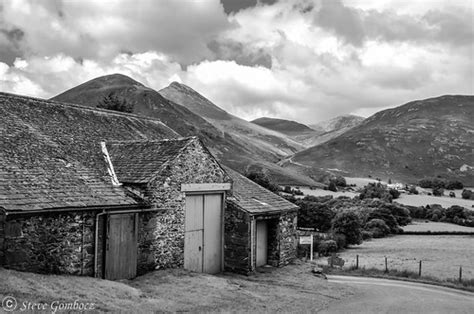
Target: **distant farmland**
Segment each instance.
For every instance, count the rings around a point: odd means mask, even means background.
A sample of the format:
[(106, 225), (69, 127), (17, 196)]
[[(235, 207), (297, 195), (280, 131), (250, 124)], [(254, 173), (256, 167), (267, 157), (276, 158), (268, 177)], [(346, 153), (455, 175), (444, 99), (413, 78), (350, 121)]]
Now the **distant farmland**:
[[(418, 272), (419, 261), (422, 260), (422, 275), (427, 275), (436, 277), (440, 279), (457, 278), (459, 271), (459, 267), (463, 266), (463, 279), (474, 279), (474, 236), (451, 236), (399, 235), (380, 239), (375, 239), (363, 243), (359, 246), (355, 246), (340, 253), (340, 255), (346, 262), (346, 266), (355, 265), (356, 255), (359, 255), (359, 267), (385, 269), (385, 257), (387, 257), (389, 269), (406, 270)], [(325, 258), (320, 261), (325, 263)]]

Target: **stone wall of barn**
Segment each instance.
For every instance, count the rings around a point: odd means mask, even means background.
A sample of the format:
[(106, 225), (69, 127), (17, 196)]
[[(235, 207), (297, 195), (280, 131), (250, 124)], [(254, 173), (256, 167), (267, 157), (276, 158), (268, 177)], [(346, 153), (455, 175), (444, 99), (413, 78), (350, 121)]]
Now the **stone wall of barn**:
[(5, 268), (42, 273), (81, 275), (93, 276), (94, 250), (94, 213), (75, 212), (77, 213), (59, 213), (39, 215), (27, 215), (7, 216), (4, 223), (3, 264)]
[(226, 209), (224, 217), (224, 266), (226, 271), (247, 274), (251, 271), (251, 252), (250, 248), (251, 244), (251, 226), (249, 214), (241, 210), (231, 203), (228, 203)]
[(279, 232), (280, 252), (280, 256), (278, 266), (286, 265), (293, 261), (296, 257), (297, 251), (297, 211), (281, 214), (279, 221)]
[(138, 268), (140, 273), (151, 269), (184, 267), (184, 237), (185, 193), (181, 191), (181, 184), (198, 183), (227, 183), (232, 182), (215, 159), (208, 152), (199, 141), (192, 141), (179, 156), (167, 164), (157, 177), (150, 182), (143, 193), (147, 201), (151, 203), (152, 207), (161, 210), (155, 213), (144, 215), (140, 222), (139, 251), (139, 259)]
[(5, 216), (4, 212), (0, 210), (0, 265), (3, 265), (4, 263), (4, 246), (5, 242), (4, 227)]
[(267, 264), (274, 266), (280, 266), (280, 254), (281, 256), (280, 245), (281, 240), (280, 231), (280, 218), (271, 218), (267, 220), (267, 229), (268, 235), (267, 239), (268, 241)]

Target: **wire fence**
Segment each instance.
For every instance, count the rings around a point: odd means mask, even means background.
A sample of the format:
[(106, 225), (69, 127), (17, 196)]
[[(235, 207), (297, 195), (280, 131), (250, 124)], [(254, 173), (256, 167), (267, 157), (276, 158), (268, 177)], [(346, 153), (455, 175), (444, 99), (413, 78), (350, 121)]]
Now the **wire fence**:
[(393, 272), (404, 272), (412, 276), (427, 277), (434, 277), (440, 279), (447, 279), (459, 281), (474, 280), (474, 267), (459, 264), (454, 261), (445, 260), (441, 259), (437, 260), (426, 260), (414, 258), (412, 259), (400, 259), (399, 257), (387, 256), (375, 256), (354, 254), (356, 255), (350, 255), (340, 256), (334, 255), (327, 258), (327, 266), (340, 267), (346, 269), (377, 269), (388, 273)]

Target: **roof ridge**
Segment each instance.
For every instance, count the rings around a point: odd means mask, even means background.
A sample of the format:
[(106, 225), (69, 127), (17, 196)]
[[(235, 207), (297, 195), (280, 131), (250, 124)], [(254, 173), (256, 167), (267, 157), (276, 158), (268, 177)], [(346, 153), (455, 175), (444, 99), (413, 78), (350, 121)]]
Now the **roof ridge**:
[(57, 100), (46, 99), (35, 97), (10, 93), (0, 91), (0, 98), (5, 97), (24, 99), (34, 100), (50, 105), (57, 105), (65, 107), (71, 107), (79, 109), (89, 110), (90, 111), (108, 113), (106, 114), (130, 117), (158, 122), (162, 125), (167, 128), (174, 133), (181, 136), (181, 135), (174, 130), (163, 122), (157, 118), (145, 116), (138, 115), (138, 114), (122, 112), (118, 111), (103, 109), (104, 108), (91, 107), (83, 105), (72, 103), (56, 101)]

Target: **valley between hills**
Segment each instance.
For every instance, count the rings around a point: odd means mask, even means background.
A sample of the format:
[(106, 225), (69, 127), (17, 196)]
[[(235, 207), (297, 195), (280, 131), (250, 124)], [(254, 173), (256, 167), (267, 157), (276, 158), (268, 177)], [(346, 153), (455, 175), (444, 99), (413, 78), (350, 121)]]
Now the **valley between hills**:
[(197, 135), (217, 158), (226, 165), (244, 174), (251, 172), (263, 172), (272, 180), (281, 185), (320, 187), (336, 176), (389, 179), (407, 184), (417, 183), (420, 179), (437, 177), (448, 180), (460, 180), (467, 186), (474, 186), (474, 96), (448, 95), (422, 100), (416, 100), (400, 106), (378, 112), (367, 119), (352, 115), (343, 115), (330, 120), (308, 125), (289, 120), (263, 117), (252, 121), (247, 121), (227, 112), (190, 87), (176, 81), (158, 91), (121, 74), (114, 74), (93, 79), (53, 97), (52, 100), (96, 107), (105, 96), (114, 95), (133, 106), (133, 113), (158, 119), (183, 136)]

